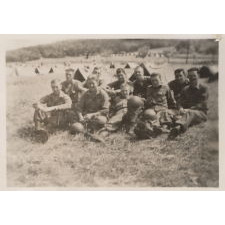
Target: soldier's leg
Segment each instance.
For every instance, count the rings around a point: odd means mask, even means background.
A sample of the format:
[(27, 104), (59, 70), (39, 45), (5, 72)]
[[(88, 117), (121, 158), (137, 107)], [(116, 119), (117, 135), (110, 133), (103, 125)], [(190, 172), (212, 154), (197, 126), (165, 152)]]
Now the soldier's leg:
[(90, 119), (87, 124), (87, 128), (92, 132), (97, 131), (101, 129), (106, 125), (107, 121), (107, 117), (105, 116), (99, 115), (101, 116), (96, 116)]
[(38, 109), (36, 110), (35, 110), (33, 118), (34, 123), (35, 127), (35, 130), (39, 130), (43, 129), (48, 122), (48, 118), (47, 114)]
[(137, 123), (139, 115), (141, 114), (142, 110), (142, 108), (140, 108), (136, 110), (128, 110), (128, 112), (124, 115), (122, 120), (122, 124), (124, 127), (127, 133), (132, 134), (134, 134), (134, 129)]
[(171, 131), (168, 138), (171, 139), (173, 139), (181, 133), (182, 133), (186, 132), (189, 127), (200, 123), (203, 122), (207, 121), (207, 116), (203, 111), (187, 109), (185, 112), (180, 118), (175, 121), (175, 126)]
[(120, 111), (119, 111), (113, 116), (112, 116), (106, 124), (105, 127), (108, 131), (118, 131), (116, 130), (120, 129), (122, 122), (123, 116), (125, 115), (126, 111), (122, 110)]
[(207, 116), (203, 111), (195, 110), (188, 109), (180, 118), (176, 121), (175, 122), (176, 125), (180, 125), (183, 133), (184, 132), (189, 128), (187, 127), (189, 127), (193, 125), (200, 124), (198, 123), (205, 122), (207, 120)]

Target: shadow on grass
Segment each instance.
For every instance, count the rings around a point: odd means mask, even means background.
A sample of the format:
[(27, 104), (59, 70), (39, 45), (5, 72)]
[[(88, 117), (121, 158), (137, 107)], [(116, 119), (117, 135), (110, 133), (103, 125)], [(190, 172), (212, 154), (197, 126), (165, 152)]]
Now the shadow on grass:
[(34, 127), (32, 126), (28, 126), (30, 125), (23, 127), (19, 128), (17, 132), (20, 138), (21, 138), (27, 141), (34, 142), (35, 140), (35, 134)]

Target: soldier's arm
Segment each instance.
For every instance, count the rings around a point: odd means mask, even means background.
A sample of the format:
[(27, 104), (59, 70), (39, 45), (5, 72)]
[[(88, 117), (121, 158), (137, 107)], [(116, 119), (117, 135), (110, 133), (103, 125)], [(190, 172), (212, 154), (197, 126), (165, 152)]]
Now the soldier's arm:
[(197, 109), (202, 110), (207, 109), (207, 103), (209, 95), (208, 90), (208, 89), (209, 88), (205, 87), (203, 92), (201, 93), (201, 97), (200, 102), (196, 104), (197, 105), (190, 107), (193, 109)]
[(33, 104), (33, 108), (36, 110), (41, 110), (45, 112), (49, 111), (46, 109), (51, 108), (46, 106), (46, 105), (50, 100), (50, 95), (45, 95), (47, 96), (42, 97), (39, 101)]
[(151, 91), (149, 87), (148, 86), (146, 95), (145, 108), (147, 108), (152, 107), (153, 101)]
[(181, 111), (183, 111), (183, 105), (185, 105), (186, 100), (185, 93), (185, 89), (183, 89), (180, 94), (180, 96), (177, 101), (177, 109)]
[(43, 97), (36, 103), (41, 104), (47, 104), (47, 103), (49, 100), (50, 99), (50, 95), (47, 95)]
[(69, 109), (71, 108), (72, 104), (71, 98), (67, 95), (66, 94), (63, 96), (64, 102), (65, 103), (60, 105), (49, 107), (48, 106), (48, 111), (58, 110), (62, 110)]
[(81, 91), (79, 92), (83, 93), (88, 90), (82, 85), (83, 84), (79, 81), (77, 81), (76, 86), (78, 91)]
[(70, 97), (68, 95), (64, 95), (64, 102), (65, 100), (64, 104), (56, 106), (56, 109), (59, 110), (70, 109), (72, 105), (72, 101)]
[(107, 115), (109, 111), (110, 102), (109, 101), (109, 97), (107, 93), (105, 92), (103, 92), (102, 101), (102, 107), (98, 112), (98, 114), (105, 115)]
[(174, 98), (173, 92), (169, 89), (169, 86), (166, 93), (166, 95), (169, 109), (170, 108), (175, 109), (177, 106), (176, 102)]
[(85, 101), (85, 93), (81, 96), (80, 100), (77, 105), (77, 112), (79, 120), (82, 121), (84, 120), (84, 118), (82, 114), (84, 109)]

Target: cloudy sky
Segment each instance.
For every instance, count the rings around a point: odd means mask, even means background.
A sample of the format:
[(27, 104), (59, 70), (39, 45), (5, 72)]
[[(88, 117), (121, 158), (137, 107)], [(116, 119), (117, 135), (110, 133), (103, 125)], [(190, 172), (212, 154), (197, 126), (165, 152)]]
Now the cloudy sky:
[[(73, 35), (9, 35), (3, 37), (4, 41), (4, 46), (6, 50), (11, 50), (20, 48), (24, 47), (33, 46), (41, 44), (47, 44), (55, 42), (64, 40), (73, 39), (75, 38), (75, 36)], [(76, 35), (76, 39), (77, 37)]]

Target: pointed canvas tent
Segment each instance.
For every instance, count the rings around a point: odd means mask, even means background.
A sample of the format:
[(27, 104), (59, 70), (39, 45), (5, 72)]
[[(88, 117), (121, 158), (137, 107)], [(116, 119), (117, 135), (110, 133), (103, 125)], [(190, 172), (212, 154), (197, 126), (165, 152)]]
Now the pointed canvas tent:
[(138, 66), (136, 63), (130, 63), (132, 62), (128, 63), (127, 63), (124, 68), (127, 69), (133, 69)]
[(35, 68), (35, 72), (36, 74), (40, 74), (39, 70), (37, 69), (39, 68)]
[(115, 66), (112, 62), (110, 65), (111, 70), (113, 68), (115, 68)]
[(79, 68), (75, 71), (74, 75), (74, 79), (76, 80), (80, 80), (78, 81), (84, 82), (87, 78), (88, 75), (87, 72), (84, 72), (86, 71), (80, 68)]
[(49, 71), (49, 73), (54, 73), (52, 66)]
[(144, 76), (150, 76), (150, 74), (149, 70), (148, 70), (146, 65), (143, 63), (142, 63), (139, 65), (143, 68), (144, 72)]

